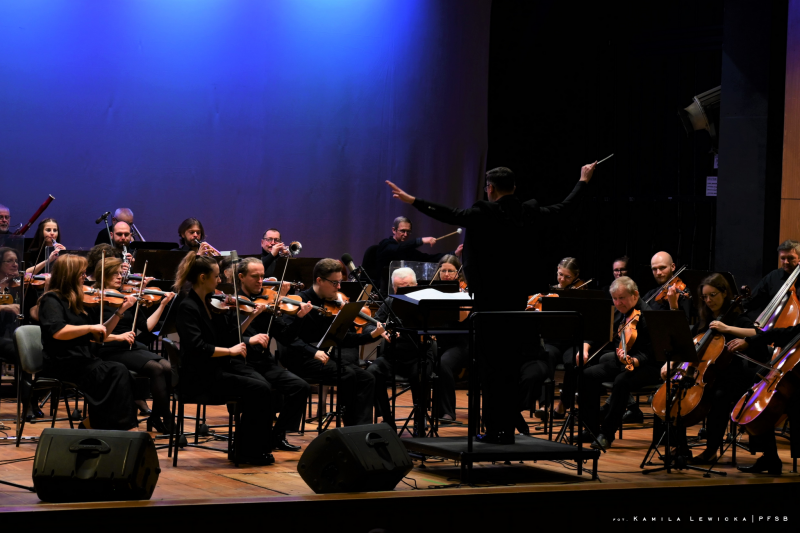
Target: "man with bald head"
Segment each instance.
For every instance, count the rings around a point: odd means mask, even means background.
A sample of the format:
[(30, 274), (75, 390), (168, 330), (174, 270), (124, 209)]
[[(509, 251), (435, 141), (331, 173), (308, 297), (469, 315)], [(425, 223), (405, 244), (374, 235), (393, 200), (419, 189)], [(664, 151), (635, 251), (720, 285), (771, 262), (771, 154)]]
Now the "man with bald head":
[(664, 250), (655, 254), (651, 259), (651, 270), (657, 285), (654, 289), (645, 294), (644, 299), (652, 310), (666, 311), (670, 310), (677, 311), (683, 311), (687, 318), (687, 321), (690, 320), (691, 308), (691, 303), (689, 298), (679, 294), (674, 288), (670, 288), (667, 298), (656, 301), (655, 297), (661, 287), (671, 279), (674, 275), (676, 270), (676, 266), (671, 255)]
[[(117, 208), (115, 211), (111, 221), (109, 225), (112, 229), (117, 222), (125, 222), (130, 226), (131, 232), (131, 241), (134, 237), (133, 232), (135, 231), (133, 226), (134, 220), (134, 215), (131, 209), (127, 208)], [(113, 245), (113, 239), (106, 228), (104, 223), (96, 239), (95, 245), (108, 243)], [(141, 240), (141, 236), (137, 237)]]
[(0, 234), (6, 234), (10, 233), (9, 226), (10, 228), (10, 209), (4, 205), (0, 204)]

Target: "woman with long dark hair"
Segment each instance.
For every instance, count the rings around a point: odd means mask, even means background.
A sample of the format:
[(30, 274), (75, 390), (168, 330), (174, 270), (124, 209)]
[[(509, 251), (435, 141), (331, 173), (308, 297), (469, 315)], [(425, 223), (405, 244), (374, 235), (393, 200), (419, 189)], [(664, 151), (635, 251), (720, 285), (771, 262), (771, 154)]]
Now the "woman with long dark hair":
[[(35, 264), (26, 269), (26, 272), (35, 274), (39, 273), (48, 266), (52, 268), (52, 265), (58, 257), (60, 251), (65, 250), (65, 248), (59, 241), (64, 240), (58, 222), (53, 218), (47, 218), (40, 222), (30, 246), (27, 254)], [(40, 261), (44, 248), (55, 248), (44, 260)]]

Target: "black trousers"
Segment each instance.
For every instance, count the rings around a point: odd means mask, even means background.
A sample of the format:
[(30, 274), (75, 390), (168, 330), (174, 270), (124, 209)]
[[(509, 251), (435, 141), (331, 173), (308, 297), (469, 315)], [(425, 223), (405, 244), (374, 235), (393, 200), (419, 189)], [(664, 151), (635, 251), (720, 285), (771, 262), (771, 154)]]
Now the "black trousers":
[[(375, 385), (374, 376), (367, 371), (349, 363), (342, 364), (341, 386), (339, 392), (339, 398), (343, 412), (343, 421), (345, 425), (353, 425), (372, 424), (372, 419)], [(299, 360), (294, 357), (286, 357), (283, 361), (289, 371), (302, 378), (319, 381), (330, 386), (336, 384), (338, 364), (332, 358), (325, 364), (314, 358)]]
[(384, 357), (379, 357), (368, 368), (368, 372), (375, 378), (375, 399), (377, 412), (388, 425), (395, 426), (395, 421), (392, 413), (387, 391), (388, 385), (396, 375), (407, 378), (410, 384), (413, 401), (414, 405), (423, 406), (416, 413), (415, 427), (424, 427), (424, 415), (427, 409), (426, 392), (422, 387), (423, 382), (430, 378), (432, 366), (430, 360), (424, 357), (423, 379), (420, 379), (420, 370), (419, 359), (411, 359), (407, 361), (399, 361)]
[(436, 416), (441, 417), (445, 416), (456, 419), (456, 377), (462, 369), (469, 365), (468, 341), (466, 337), (451, 340), (445, 335), (439, 337), (437, 342), (441, 354), (437, 374), (438, 378), (437, 387), (437, 409)]
[(305, 408), (305, 404), (310, 392), (310, 387), (306, 381), (279, 365), (273, 358), (269, 357), (251, 364), (259, 372), (271, 386), (273, 393), (273, 405), (275, 409), (280, 404), (280, 414), (273, 429), (273, 440), (280, 440), (284, 438), (287, 431), (298, 431), (301, 423)]
[(253, 368), (238, 359), (231, 359), (229, 364), (220, 367), (210, 381), (206, 382), (206, 389), (198, 391), (208, 395), (210, 400), (215, 403), (221, 403), (233, 400), (237, 401), (241, 415), (236, 431), (236, 440), (235, 445), (239, 447), (240, 456), (253, 457), (270, 451), (272, 447), (271, 431), (272, 421), (272, 390), (266, 379)]
[[(627, 371), (617, 358), (615, 352), (611, 351), (599, 355), (600, 359), (599, 363), (584, 370), (580, 398), (580, 416), (590, 430), (597, 435), (598, 431), (611, 440), (621, 424), (625, 411), (630, 393), (644, 386), (661, 383), (660, 366), (657, 362), (640, 366), (631, 371)], [(599, 398), (603, 391), (603, 382), (613, 382), (613, 392), (608, 412), (603, 420), (599, 420), (600, 403)]]
[(73, 357), (65, 360), (48, 361), (45, 366), (44, 375), (76, 384), (89, 404), (90, 427), (97, 429), (116, 430), (127, 430), (137, 426), (136, 409), (133, 396), (133, 381), (127, 368), (121, 363), (105, 361), (95, 357)]
[(538, 359), (530, 359), (523, 362), (520, 369), (520, 383), (518, 391), (519, 397), (519, 411), (530, 411), (534, 409), (537, 401), (542, 395), (544, 381), (551, 375), (550, 366), (546, 360)]
[(735, 404), (755, 382), (755, 369), (745, 367), (737, 357), (726, 367), (720, 370), (710, 389), (703, 393), (711, 395), (711, 406), (706, 419), (707, 448), (711, 449), (718, 448), (722, 445), (730, 420), (731, 412)]

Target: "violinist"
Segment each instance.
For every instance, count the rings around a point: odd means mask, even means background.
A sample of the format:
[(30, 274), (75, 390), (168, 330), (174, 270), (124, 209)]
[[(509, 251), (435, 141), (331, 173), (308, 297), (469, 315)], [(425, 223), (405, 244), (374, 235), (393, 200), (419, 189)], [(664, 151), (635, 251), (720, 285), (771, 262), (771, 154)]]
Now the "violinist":
[[(153, 407), (150, 411), (142, 400), (137, 400), (141, 413), (149, 415), (150, 425), (163, 435), (171, 431), (172, 416), (170, 412), (167, 379), (171, 379), (171, 367), (169, 361), (147, 350), (146, 346), (136, 340), (136, 330), (143, 333), (152, 331), (175, 294), (170, 292), (161, 298), (159, 304), (149, 316), (142, 306), (136, 311), (137, 296), (133, 295), (126, 296), (119, 309), (106, 304), (103, 310), (103, 323), (108, 333), (103, 344), (99, 347), (98, 356), (103, 360), (121, 363), (128, 369), (149, 378), (150, 390), (153, 400)], [(105, 269), (102, 262), (96, 265), (94, 276), (96, 280), (95, 287), (99, 289), (100, 279), (104, 279), (105, 285), (104, 289), (119, 292), (122, 286), (121, 260), (116, 258), (105, 259)], [(89, 314), (94, 322), (100, 323), (99, 306), (95, 306)]]
[[(746, 473), (767, 473), (771, 475), (780, 475), (782, 471), (782, 463), (778, 455), (775, 430), (769, 430), (754, 436), (750, 435), (750, 449), (755, 452), (762, 451), (762, 456), (758, 458), (754, 464), (749, 466), (738, 466), (739, 470)], [(730, 348), (736, 350), (747, 350), (747, 353), (758, 352), (771, 349), (771, 345), (786, 347), (790, 346), (800, 333), (800, 325), (786, 328), (774, 328), (765, 332), (759, 331), (756, 335), (743, 339), (734, 340), (729, 343)], [(786, 398), (785, 412), (792, 428), (800, 427), (800, 395), (796, 390)], [(790, 454), (792, 458), (800, 458), (800, 439), (790, 439)]]
[[(58, 257), (60, 251), (65, 250), (64, 246), (57, 241), (62, 240), (62, 235), (57, 221), (52, 218), (48, 218), (41, 221), (38, 226), (35, 235), (27, 252), (28, 256), (32, 257), (34, 265), (26, 269), (27, 273), (37, 274), (51, 267)], [(45, 248), (53, 248), (52, 252), (42, 261), (39, 261), (41, 254)]]
[[(269, 349), (270, 337), (274, 338), (283, 344), (287, 344), (293, 341), (294, 337), (288, 326), (281, 317), (274, 317), (270, 314), (261, 313), (243, 333), (243, 340), (247, 347), (247, 364), (257, 370), (266, 380), (274, 391), (282, 395), (283, 399), (281, 410), (273, 429), (273, 449), (284, 451), (297, 451), (301, 448), (286, 441), (286, 431), (294, 432), (299, 430), (310, 388), (304, 380), (282, 367)], [(251, 300), (264, 294), (266, 290), (261, 286), (265, 268), (257, 258), (244, 258), (237, 266), (237, 276), (240, 286), (240, 295)], [(296, 316), (300, 320), (312, 309), (308, 302), (301, 304)], [(302, 321), (295, 321), (294, 326), (299, 325)]]
[[(748, 316), (755, 320), (771, 301), (797, 267), (800, 260), (800, 242), (792, 240), (786, 240), (778, 246), (777, 250), (780, 267), (772, 271), (763, 278), (759, 282), (752, 291), (752, 295), (745, 305)], [(800, 278), (794, 284), (795, 289), (799, 288)]]
[[(711, 394), (711, 408), (706, 417), (707, 448), (691, 461), (696, 464), (709, 464), (716, 461), (718, 451), (722, 445), (732, 407), (753, 383), (755, 369), (739, 357), (732, 357), (727, 365), (721, 359), (712, 384), (703, 394)], [(726, 344), (736, 338), (755, 335), (756, 330), (751, 319), (734, 310), (729, 313), (734, 294), (725, 278), (720, 274), (714, 273), (704, 279), (699, 286), (697, 296), (698, 324), (691, 326), (692, 336), (701, 335), (709, 329), (724, 335)], [(746, 353), (755, 359), (764, 360), (767, 354), (762, 350), (760, 354), (754, 354), (752, 349)], [(668, 375), (666, 362), (661, 369), (661, 378), (666, 379)], [(709, 360), (710, 354), (704, 354), (702, 358)], [(677, 295), (671, 295), (673, 305)], [(725, 316), (725, 322), (719, 319)], [(724, 353), (719, 357), (727, 357)], [(673, 367), (679, 366), (674, 362)]]
[[(608, 449), (613, 442), (615, 433), (621, 424), (630, 392), (651, 384), (659, 384), (659, 365), (653, 354), (651, 340), (645, 319), (640, 316), (642, 311), (650, 309), (640, 297), (636, 283), (630, 278), (623, 276), (612, 282), (610, 292), (615, 308), (614, 325), (615, 335), (613, 341), (594, 358), (599, 358), (597, 363), (586, 368), (583, 373), (581, 397), (581, 418), (597, 439), (590, 443), (593, 448)], [(613, 392), (607, 411), (601, 416), (598, 399), (602, 394), (604, 382), (613, 382)], [(584, 343), (584, 364), (595, 347)], [(622, 347), (622, 335), (626, 337), (626, 348)], [(583, 435), (586, 440), (591, 441), (591, 436)]]
[[(630, 262), (630, 258), (625, 255), (614, 260), (612, 266), (612, 273), (613, 277), (612, 280), (615, 280), (622, 276), (632, 277), (631, 270), (629, 266)], [(602, 286), (600, 290), (606, 291), (610, 288), (610, 284)]]
[[(192, 395), (202, 394), (221, 402), (236, 399), (242, 414), (236, 432), (239, 461), (253, 465), (266, 465), (274, 463), (274, 458), (270, 452), (272, 443), (271, 434), (272, 418), (271, 389), (264, 377), (246, 363), (247, 348), (244, 342), (239, 342), (237, 321), (234, 313), (226, 312), (222, 314), (211, 311), (208, 297), (213, 295), (219, 281), (219, 267), (213, 258), (198, 255), (192, 251), (181, 262), (175, 275), (175, 287), (178, 291), (187, 282), (191, 284), (188, 294), (178, 307), (177, 323), (182, 361), (180, 372), (182, 392)], [(265, 309), (261, 304), (240, 326), (245, 330), (254, 318)]]
[(10, 209), (4, 205), (0, 204), (0, 235), (10, 234), (9, 226), (10, 228), (10, 221), (11, 217), (10, 213)]
[(261, 241), (261, 259), (264, 269), (264, 273), (266, 277), (272, 276), (275, 270), (277, 263), (277, 259), (281, 253), (285, 253), (289, 250), (281, 240), (281, 235), (278, 229), (274, 228), (268, 228), (262, 236)]
[[(437, 413), (440, 419), (446, 421), (456, 420), (456, 377), (468, 364), (468, 335), (441, 335), (437, 337), (437, 346), (440, 357), (437, 373), (438, 377), (438, 406)], [(455, 255), (448, 254), (439, 259), (439, 278), (443, 281), (459, 281), (462, 290), (466, 289), (466, 279), (462, 271), (462, 266), (459, 260)]]
[(179, 224), (178, 233), (181, 246), (175, 250), (183, 252), (193, 251), (197, 254), (202, 256), (219, 255), (214, 248), (205, 241), (206, 237), (202, 223), (197, 218), (187, 218)]
[[(110, 226), (112, 229), (116, 223), (120, 221), (125, 222), (131, 227), (132, 235), (132, 241), (136, 231), (133, 225), (134, 223), (134, 215), (131, 209), (127, 208), (119, 208), (114, 211)], [(107, 229), (103, 223), (103, 227), (99, 232), (94, 245), (105, 244), (112, 242), (112, 238), (111, 238)], [(141, 236), (138, 236), (139, 240), (141, 240)]]
[[(338, 363), (325, 352), (316, 348), (316, 344), (322, 340), (333, 319), (315, 312), (307, 315), (303, 318), (291, 317), (287, 318), (290, 328), (298, 320), (296, 338), (286, 346), (285, 356), (281, 361), (289, 371), (305, 379), (319, 380), (329, 385), (336, 383)], [(343, 418), (345, 425), (372, 424), (372, 412), (375, 389), (375, 381), (373, 375), (354, 364), (343, 362), (341, 366), (341, 383), (339, 397), (344, 409)], [(343, 277), (343, 265), (339, 260), (327, 258), (316, 263), (312, 275), (314, 281), (311, 287), (299, 293), (303, 301), (318, 307), (324, 306), (326, 300), (336, 300)], [(383, 328), (379, 327), (368, 333), (358, 334), (352, 331), (346, 335), (342, 347), (353, 347), (369, 343), (383, 334)]]
[(663, 251), (655, 254), (651, 259), (651, 270), (658, 286), (645, 294), (644, 299), (652, 310), (664, 310), (683, 311), (689, 322), (691, 317), (691, 305), (690, 300), (686, 295), (678, 293), (675, 288), (670, 287), (671, 292), (678, 295), (677, 301), (669, 298), (658, 298), (658, 294), (662, 288), (674, 275), (676, 270), (676, 266), (671, 255)]
[[(580, 180), (562, 203), (541, 207), (536, 200), (523, 201), (515, 195), (516, 186), (514, 173), (504, 166), (486, 172), (484, 189), (488, 197), (466, 209), (451, 208), (415, 197), (387, 180), (394, 198), (411, 205), (421, 212), (437, 220), (466, 228), (463, 250), (464, 269), (474, 300), (474, 308), (479, 311), (517, 311), (523, 309), (527, 296), (535, 292), (534, 276), (523, 278), (522, 282), (509, 288), (497, 275), (497, 254), (486, 252), (486, 243), (492, 243), (492, 249), (503, 251), (503, 260), (510, 265), (536, 265), (539, 252), (543, 227), (549, 217), (561, 214), (576, 206), (594, 172), (596, 164), (582, 166)], [(484, 379), (483, 413), (487, 432), (478, 439), (485, 442), (511, 444), (515, 442), (514, 430), (516, 426), (519, 374), (527, 340), (499, 331), (483, 338), (477, 350)]]
[(92, 354), (91, 340), (101, 340), (106, 337), (106, 326), (91, 320), (83, 305), (83, 279), (86, 274), (86, 259), (72, 254), (65, 254), (54, 263), (48, 289), (39, 301), (42, 343), (44, 354), (44, 374), (58, 379), (77, 384), (90, 406), (89, 417), (82, 422), (78, 428), (84, 428), (128, 430), (137, 426), (136, 411), (133, 396), (133, 383), (128, 369), (120, 363), (104, 360)]
[[(425, 397), (420, 377), (423, 373), (429, 378), (431, 374), (433, 358), (436, 352), (436, 342), (422, 342), (419, 337), (408, 334), (400, 334), (395, 338), (384, 332), (381, 347), (381, 355), (368, 367), (368, 371), (375, 379), (375, 403), (378, 415), (382, 417), (384, 422), (396, 430), (396, 424), (393, 417), (387, 392), (387, 386), (395, 375), (406, 377), (410, 383), (414, 406), (424, 405)], [(399, 288), (417, 286), (416, 275), (412, 269), (406, 267), (393, 270), (391, 277), (394, 294)], [(375, 319), (382, 323), (389, 319), (393, 297), (387, 297), (384, 303), (375, 315)], [(415, 429), (424, 427), (424, 416), (427, 406), (416, 411), (421, 417), (415, 422)], [(425, 368), (419, 369), (421, 360)]]

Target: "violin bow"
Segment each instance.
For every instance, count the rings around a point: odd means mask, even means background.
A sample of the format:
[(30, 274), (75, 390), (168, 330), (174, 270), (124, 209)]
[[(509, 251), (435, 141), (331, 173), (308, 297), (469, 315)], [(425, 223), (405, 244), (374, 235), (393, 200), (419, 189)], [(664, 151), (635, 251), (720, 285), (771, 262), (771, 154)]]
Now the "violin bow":
[[(138, 314), (140, 304), (142, 296), (142, 292), (144, 288), (146, 276), (146, 270), (148, 261), (146, 260), (143, 268), (142, 279), (140, 283), (140, 287), (139, 292), (137, 299), (136, 307), (134, 317), (132, 328), (132, 332), (135, 333)], [(129, 346), (129, 350), (132, 350), (133, 342)]]
[(431, 279), (429, 283), (429, 286), (432, 285), (433, 281), (435, 280), (441, 269), (441, 265), (439, 265), (439, 266), (433, 277)]
[[(105, 258), (105, 251), (103, 251), (101, 258), (101, 270), (100, 293), (100, 325), (104, 325), (104, 297), (105, 293), (104, 284)], [(104, 338), (99, 342), (104, 345)]]
[(651, 300), (652, 300), (666, 288), (667, 288), (672, 281), (679, 277), (682, 272), (688, 268), (688, 265), (683, 265), (666, 283), (661, 286), (657, 292), (656, 292), (648, 299), (644, 302), (649, 304)]

